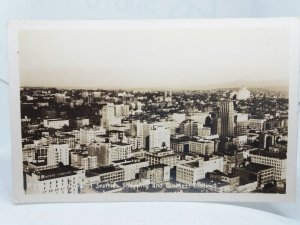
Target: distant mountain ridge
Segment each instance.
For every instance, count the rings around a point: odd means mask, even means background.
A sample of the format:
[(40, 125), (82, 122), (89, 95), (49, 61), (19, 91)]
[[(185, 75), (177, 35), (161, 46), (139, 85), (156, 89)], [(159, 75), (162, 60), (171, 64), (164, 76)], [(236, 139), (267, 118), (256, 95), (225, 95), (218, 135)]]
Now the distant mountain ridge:
[(192, 89), (238, 89), (244, 86), (248, 89), (258, 88), (261, 89), (269, 89), (281, 91), (287, 91), (289, 86), (288, 81), (284, 80), (268, 80), (256, 82), (252, 81), (239, 80), (237, 81), (219, 84), (208, 85), (194, 86), (189, 88)]
[[(143, 88), (142, 90), (200, 90), (223, 89), (239, 89), (243, 86), (244, 86), (248, 89), (268, 89), (276, 91), (288, 91), (288, 89), (289, 85), (287, 80), (268, 80), (255, 82), (253, 81), (239, 80), (237, 81), (206, 85), (202, 84), (203, 85), (187, 86), (183, 86), (179, 88), (167, 87), (161, 88), (163, 87), (155, 87)], [(117, 90), (140, 90), (142, 89), (140, 88), (131, 87), (133, 88), (111, 87), (33, 87), (27, 86), (27, 88), (35, 88), (48, 89), (52, 88), (65, 89), (91, 89), (98, 90), (96, 89)], [(26, 88), (26, 86), (22, 87), (20, 88)]]

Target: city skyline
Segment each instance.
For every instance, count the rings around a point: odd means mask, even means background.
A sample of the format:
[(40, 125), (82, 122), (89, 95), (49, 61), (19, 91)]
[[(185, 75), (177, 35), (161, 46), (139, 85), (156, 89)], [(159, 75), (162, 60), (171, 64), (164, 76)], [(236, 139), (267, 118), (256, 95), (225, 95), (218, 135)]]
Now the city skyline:
[(204, 29), (166, 30), (120, 30), (52, 31), (21, 31), (19, 42), (21, 86), (42, 87), (73, 87), (104, 88), (117, 89), (121, 86), (126, 89), (149, 89), (153, 88), (162, 89), (167, 87), (171, 89), (194, 89), (197, 82), (202, 87), (218, 85), (222, 79), (229, 83), (239, 80), (249, 83), (255, 82), (260, 83), (267, 83), (264, 81), (278, 80), (278, 83), (287, 83), (289, 70), (288, 46), (289, 42), (288, 36), (284, 29), (272, 28), (236, 29)]
[(237, 91), (217, 90), (209, 90), (198, 92), (130, 92), (130, 94), (114, 90), (88, 91), (80, 89), (65, 90), (63, 94), (59, 88), (40, 89), (36, 88), (25, 88), (20, 90), (21, 98), (22, 153), (23, 154), (24, 190), (26, 194), (76, 194), (112, 192), (117, 193), (165, 193), (169, 192), (204, 193), (272, 193), (285, 194), (288, 127), (288, 99), (282, 91), (256, 90), (251, 91), (244, 87)]

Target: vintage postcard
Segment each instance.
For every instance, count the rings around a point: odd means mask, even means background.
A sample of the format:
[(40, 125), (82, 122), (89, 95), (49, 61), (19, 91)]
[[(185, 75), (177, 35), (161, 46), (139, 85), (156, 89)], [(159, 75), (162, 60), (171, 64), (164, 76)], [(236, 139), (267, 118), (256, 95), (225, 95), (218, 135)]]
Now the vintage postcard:
[(12, 151), (15, 200), (20, 203), (41, 202), (142, 201), (292, 201), (295, 196), (295, 176), (296, 170), (299, 43), (299, 21), (294, 18), (280, 19), (166, 20), (116, 21), (13, 21), (9, 23), (9, 59), (11, 96)]

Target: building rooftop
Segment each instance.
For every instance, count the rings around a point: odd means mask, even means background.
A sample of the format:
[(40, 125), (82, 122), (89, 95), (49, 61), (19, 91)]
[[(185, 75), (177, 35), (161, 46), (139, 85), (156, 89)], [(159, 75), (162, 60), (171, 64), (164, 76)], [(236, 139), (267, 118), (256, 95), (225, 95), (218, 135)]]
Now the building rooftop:
[(191, 168), (198, 168), (199, 166), (199, 161), (197, 160), (198, 161), (194, 161), (183, 164), (183, 165), (187, 166)]
[(32, 147), (28, 148), (23, 148), (22, 150), (23, 152), (30, 151), (36, 151), (36, 148)]
[(232, 173), (226, 174), (218, 170), (214, 170), (216, 171), (210, 172), (210, 174), (220, 175), (221, 176), (230, 178), (239, 177), (239, 176)]
[(55, 168), (54, 168), (43, 170), (36, 172), (37, 173), (35, 174), (39, 176), (39, 180), (43, 180), (54, 179), (60, 177), (68, 176), (73, 175), (77, 174), (75, 173), (80, 169), (75, 168), (71, 166), (66, 166), (62, 165)]
[(62, 133), (64, 134), (54, 135), (50, 136), (53, 138), (63, 138), (61, 139), (66, 138), (75, 138), (75, 135), (70, 134), (66, 133)]
[(41, 166), (46, 166), (47, 164), (47, 162), (45, 161), (41, 162), (30, 162), (28, 163), (38, 167)]
[(99, 135), (96, 135), (96, 137), (104, 137), (102, 138), (106, 137), (104, 138), (109, 138), (109, 135), (107, 134), (103, 134)]
[(119, 170), (123, 170), (119, 168), (114, 166), (102, 166), (104, 167), (99, 167), (94, 169), (88, 170), (86, 170), (86, 174), (85, 172), (86, 177), (91, 177), (96, 176), (101, 174), (113, 172)]
[(150, 165), (146, 167), (141, 168), (144, 169), (146, 169), (150, 170), (158, 168), (163, 168), (169, 165), (163, 164), (156, 164), (154, 165)]
[(282, 159), (286, 159), (287, 157), (287, 156), (286, 152), (276, 152), (264, 150), (258, 149), (256, 150), (250, 151), (250, 154), (257, 155), (265, 157), (273, 158)]
[[(107, 133), (111, 134), (116, 133), (121, 134), (119, 133), (124, 133), (124, 131), (116, 130), (111, 130)], [(124, 126), (117, 126), (120, 127), (126, 127)], [(117, 127), (116, 125), (115, 127)]]
[(48, 118), (50, 119), (46, 119), (44, 120), (53, 121), (57, 121), (66, 120), (68, 119), (56, 118)]
[(177, 156), (173, 151), (169, 150), (160, 150), (162, 151), (154, 152), (146, 152), (146, 155), (149, 155), (161, 158), (164, 158), (173, 156)]
[(174, 143), (183, 143), (191, 140), (191, 137), (187, 136), (182, 136), (184, 137), (175, 138), (171, 138), (171, 142)]
[(113, 163), (121, 164), (123, 165), (127, 165), (135, 163), (144, 162), (147, 160), (143, 158), (143, 159), (138, 158), (134, 157), (129, 158), (120, 160), (113, 161)]
[(131, 144), (120, 142), (112, 142), (112, 146), (117, 146), (115, 145), (124, 146), (128, 146)]
[(268, 169), (272, 168), (274, 167), (266, 165), (254, 163), (250, 163), (243, 168), (249, 171), (257, 173), (258, 172)]
[(191, 140), (191, 142), (204, 143), (215, 143), (213, 141), (209, 140), (197, 140), (193, 139), (195, 140)]
[(34, 142), (31, 138), (31, 140), (27, 140), (22, 142), (22, 147), (24, 147), (26, 145), (34, 144)]

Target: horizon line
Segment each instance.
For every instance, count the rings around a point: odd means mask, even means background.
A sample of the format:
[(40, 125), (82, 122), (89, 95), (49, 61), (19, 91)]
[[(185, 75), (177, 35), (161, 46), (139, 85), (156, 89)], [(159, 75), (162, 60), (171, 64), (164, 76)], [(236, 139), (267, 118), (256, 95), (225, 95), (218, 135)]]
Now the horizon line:
[[(192, 86), (188, 87), (146, 87), (142, 88), (136, 87), (102, 87), (90, 86), (86, 87), (72, 86), (60, 86), (62, 87), (54, 86), (48, 86), (28, 85), (20, 85), (20, 88), (45, 88), (68, 89), (90, 89), (117, 90), (197, 90), (202, 89), (206, 90), (211, 89), (230, 89), (230, 88), (234, 89), (244, 87), (253, 89), (254, 88), (260, 89), (263, 88), (278, 88), (289, 89), (289, 81), (287, 80), (283, 80), (279, 79), (275, 80), (271, 79), (273, 80), (265, 80), (256, 82), (250, 81), (245, 81), (239, 80), (231, 82), (214, 84), (204, 85), (199, 85), (197, 88), (197, 85)], [(258, 83), (257, 87), (254, 87), (254, 83)], [(275, 82), (277, 83), (275, 84), (271, 84)], [(234, 83), (238, 83), (239, 84), (234, 84)]]

